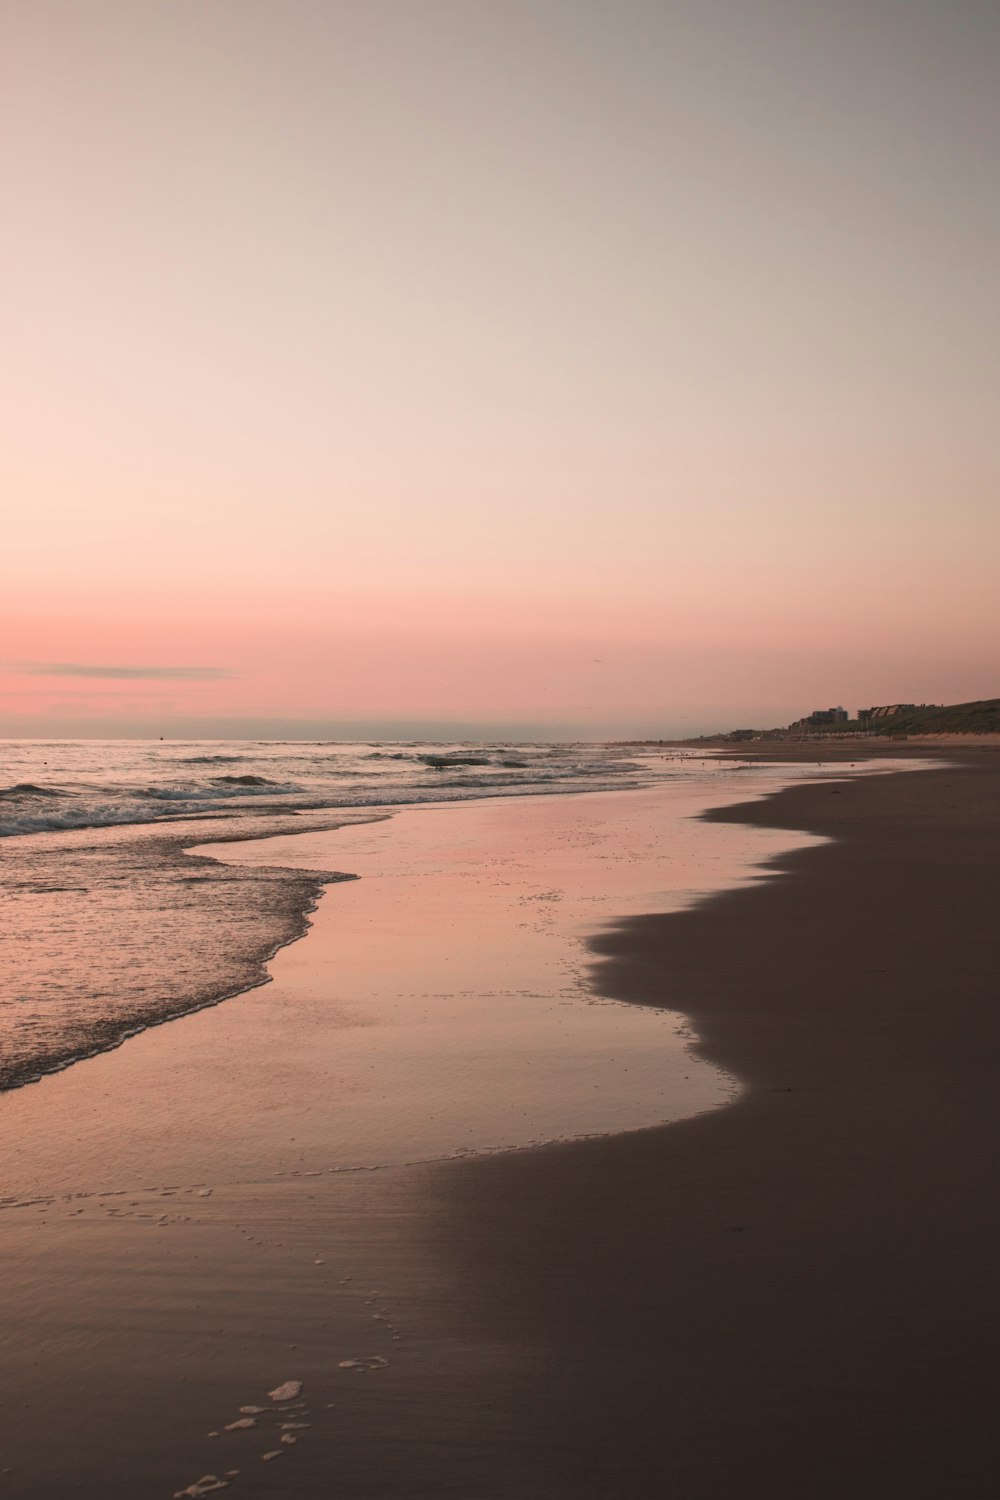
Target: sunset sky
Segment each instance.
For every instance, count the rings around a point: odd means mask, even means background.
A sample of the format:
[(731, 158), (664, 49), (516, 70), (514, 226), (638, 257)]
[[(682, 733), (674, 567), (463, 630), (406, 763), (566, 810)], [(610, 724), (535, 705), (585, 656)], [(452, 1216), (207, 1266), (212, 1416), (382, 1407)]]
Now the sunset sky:
[(4, 252), (0, 473), (0, 735), (393, 733), (656, 734), (779, 722), (824, 705), (1000, 695), (1000, 403), (1000, 4), (979, 0), (0, 0), (0, 138)]

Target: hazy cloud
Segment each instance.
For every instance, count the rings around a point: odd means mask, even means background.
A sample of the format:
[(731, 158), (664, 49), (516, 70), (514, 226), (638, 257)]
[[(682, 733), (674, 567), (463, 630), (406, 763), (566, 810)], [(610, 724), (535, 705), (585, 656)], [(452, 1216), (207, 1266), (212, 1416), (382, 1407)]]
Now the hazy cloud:
[(184, 666), (100, 665), (93, 665), (74, 663), (13, 663), (9, 669), (21, 675), (34, 676), (56, 676), (101, 679), (174, 680), (204, 680), (228, 678), (235, 675), (230, 669), (211, 667)]

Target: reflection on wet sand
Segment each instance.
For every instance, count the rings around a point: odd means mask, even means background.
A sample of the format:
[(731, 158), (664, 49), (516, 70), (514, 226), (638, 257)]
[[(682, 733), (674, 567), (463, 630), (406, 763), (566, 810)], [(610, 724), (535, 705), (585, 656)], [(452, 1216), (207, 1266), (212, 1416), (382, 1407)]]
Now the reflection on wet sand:
[[(76, 1473), (104, 1495), (198, 1493), (198, 1484), (256, 1491), (258, 1474), (280, 1460), (287, 1493), (311, 1494), (326, 1482), (333, 1443), (354, 1495), (366, 1495), (366, 1444), (398, 1443), (401, 1474), (432, 1399), (462, 1425), (469, 1362), (481, 1363), (485, 1350), (451, 1327), (452, 1292), (428, 1236), (435, 1167), (399, 1165), (646, 1126), (725, 1103), (735, 1086), (688, 1051), (682, 1013), (605, 1002), (592, 993), (583, 936), (621, 913), (667, 909), (754, 872), (754, 865), (801, 839), (690, 821), (698, 808), (732, 798), (732, 790), (680, 788), (411, 810), (380, 823), (218, 850), (223, 859), (350, 869), (362, 878), (329, 890), (306, 939), (276, 956), (271, 985), (132, 1039), (124, 1047), (1, 1098), (6, 1151), (5, 1273), (8, 1348), (26, 1403), (6, 1449), (22, 1494), (64, 1495), (68, 1452)], [(274, 1427), (265, 1393), (304, 1381), (311, 1427)], [(44, 1439), (55, 1410), (63, 1412), (64, 1445), (56, 1452)], [(100, 1413), (117, 1413), (114, 1452), (99, 1440)], [(532, 1357), (522, 1349), (495, 1353), (500, 1363)]]

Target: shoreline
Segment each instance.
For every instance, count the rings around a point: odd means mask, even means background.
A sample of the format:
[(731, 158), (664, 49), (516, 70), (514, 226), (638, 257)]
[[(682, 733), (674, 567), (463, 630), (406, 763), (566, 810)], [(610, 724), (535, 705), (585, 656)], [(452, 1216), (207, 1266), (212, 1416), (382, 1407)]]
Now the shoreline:
[(708, 819), (819, 833), (832, 842), (781, 858), (783, 878), (720, 894), (683, 913), (630, 919), (592, 943), (603, 992), (640, 1004), (674, 1004), (692, 1018), (699, 1054), (741, 1079), (746, 1093), (723, 1110), (635, 1135), (537, 1151), (527, 1158), (462, 1164), (439, 1183), (444, 1228), (438, 1243), (468, 1290), (467, 1314), (487, 1337), (533, 1337), (553, 1381), (532, 1391), (528, 1429), (507, 1462), (535, 1475), (531, 1495), (555, 1497), (674, 1493), (691, 1500), (728, 1496), (988, 1498), (997, 1492), (993, 1442), (1000, 1301), (995, 1263), (999, 1235), (995, 1058), (1000, 1026), (995, 988), (1000, 762), (985, 756), (953, 768), (790, 788), (765, 800), (709, 813)]
[[(259, 1432), (232, 1427), (285, 1380), (303, 1381), (311, 1425), (282, 1456), (278, 1493), (292, 1495), (509, 1495), (503, 1465), (505, 1406), (483, 1432), (484, 1345), (452, 1323), (459, 1293), (433, 1243), (437, 1187), (467, 1149), (550, 1139), (639, 1126), (721, 1100), (732, 1086), (710, 1068), (696, 1069), (677, 1033), (681, 1017), (593, 1000), (583, 981), (582, 931), (663, 898), (661, 857), (677, 862), (676, 902), (688, 903), (689, 886), (753, 877), (751, 865), (798, 840), (704, 829), (690, 815), (732, 798), (741, 777), (726, 784), (431, 806), (330, 833), (224, 846), (233, 857), (270, 862), (287, 845), (286, 872), (344, 863), (365, 877), (334, 887), (304, 941), (284, 947), (272, 963), (272, 984), (135, 1035), (126, 1046), (2, 1096), (6, 1159), (0, 1292), (7, 1310), (4, 1367), (19, 1397), (0, 1414), (0, 1445), (10, 1493), (40, 1500), (77, 1492), (117, 1497), (182, 1493), (206, 1474), (241, 1469), (235, 1492), (269, 1493), (263, 1452), (283, 1440), (262, 1415)], [(427, 1130), (439, 1132), (450, 1160), (426, 1161)], [(527, 1343), (509, 1365), (528, 1383), (533, 1357)], [(61, 1444), (45, 1439), (58, 1421)]]
[[(206, 878), (194, 872), (210, 867), (209, 879), (270, 878), (283, 897), (258, 914), (273, 930), (246, 944), (220, 942), (221, 961), (213, 977), (192, 993), (170, 994), (171, 976), (169, 965), (161, 977), (168, 995), (153, 1002), (142, 996), (135, 1005), (89, 1023), (84, 1034), (63, 1036), (25, 1057), (0, 1057), (0, 1097), (113, 1050), (145, 1031), (237, 998), (270, 982), (269, 964), (283, 948), (304, 938), (326, 888), (357, 878), (353, 873), (312, 866), (265, 866), (259, 861), (231, 861), (199, 851), (259, 844), (386, 821), (415, 808), (473, 806), (481, 802), (596, 795), (627, 789), (533, 785), (470, 796), (453, 788), (434, 799), (355, 804), (335, 802), (310, 807), (258, 808), (160, 818), (147, 821), (86, 824), (2, 835), (0, 849), (49, 858), (58, 866), (61, 856), (109, 852), (115, 842), (181, 873), (180, 879)], [(77, 954), (99, 944), (100, 929), (89, 924), (74, 933)], [(16, 991), (21, 978), (16, 970), (9, 980)], [(24, 980), (28, 986), (37, 978), (29, 972)], [(37, 885), (44, 890), (45, 868)]]
[[(60, 1195), (4, 1213), (8, 1361), (22, 1383), (4, 1446), (12, 1493), (40, 1500), (97, 1487), (109, 1497), (180, 1492), (200, 1475), (240, 1467), (233, 1494), (390, 1500), (611, 1500), (629, 1493), (720, 1500), (722, 1496), (992, 1498), (997, 1174), (989, 1156), (993, 1106), (995, 846), (980, 830), (1000, 831), (1000, 761), (795, 784), (751, 802), (714, 806), (689, 828), (745, 824), (774, 831), (766, 874), (652, 916), (655, 887), (643, 876), (641, 914), (612, 920), (589, 944), (603, 997), (682, 1013), (697, 1033), (696, 1053), (741, 1083), (739, 1099), (671, 1124), (493, 1154), (350, 1172), (328, 1165), (329, 1126), (313, 1137), (299, 1103), (337, 1091), (343, 1043), (331, 1034), (333, 1072), (320, 1077), (316, 1025), (329, 1026), (326, 964), (343, 961), (336, 910), (368, 907), (364, 880), (339, 886), (312, 937), (281, 951), (279, 968), (317, 977), (312, 1023), (282, 984), (198, 1013), (42, 1084), (66, 1118), (40, 1152), (35, 1090), (14, 1093), (27, 1184), (47, 1158), (65, 1173)], [(313, 1426), (276, 1470), (259, 1462), (267, 1438), (229, 1430), (241, 1406), (288, 1379), (305, 1380)], [(450, 825), (478, 867), (510, 820), (497, 799), (468, 815), (455, 807), (413, 815), (412, 825)], [(122, 1170), (91, 1198), (79, 1192), (82, 1166), (102, 1156), (117, 1114)], [(560, 817), (556, 798), (523, 826), (538, 865), (537, 920), (546, 924), (555, 865), (537, 850), (537, 823)], [(954, 943), (975, 971), (944, 1011), (936, 990)], [(372, 857), (393, 845), (389, 822), (353, 830)], [(596, 866), (593, 891), (620, 913), (614, 865)], [(649, 818), (640, 813), (607, 850), (628, 859)], [(370, 873), (393, 908), (398, 850)], [(884, 970), (907, 979), (894, 1007), (880, 1003)], [(228, 1077), (249, 1048), (265, 1069)], [(57, 1413), (65, 1439), (56, 1453), (44, 1441)], [(483, 946), (469, 929), (468, 963), (482, 968)], [(362, 942), (353, 970), (369, 969)]]

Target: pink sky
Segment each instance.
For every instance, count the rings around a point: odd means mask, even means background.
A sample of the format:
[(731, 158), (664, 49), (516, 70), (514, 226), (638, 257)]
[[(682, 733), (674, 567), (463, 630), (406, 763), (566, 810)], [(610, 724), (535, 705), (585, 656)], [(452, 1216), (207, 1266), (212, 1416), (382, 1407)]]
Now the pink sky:
[(414, 734), (424, 721), (534, 725), (539, 732), (650, 733), (780, 721), (821, 705), (998, 694), (997, 313), (1000, 13), (905, 1), (802, 7), (793, 28), (779, 0), (673, 5), (371, 0), (371, 4), (93, 0), (78, 8), (41, 0), (7, 11), (1, 88), (8, 273), (4, 290), (0, 734), (252, 732), (380, 721)]

